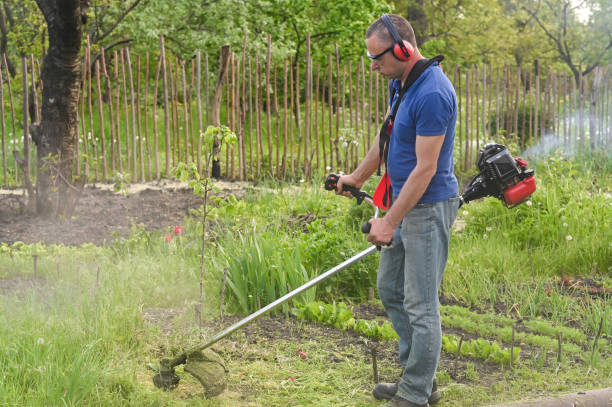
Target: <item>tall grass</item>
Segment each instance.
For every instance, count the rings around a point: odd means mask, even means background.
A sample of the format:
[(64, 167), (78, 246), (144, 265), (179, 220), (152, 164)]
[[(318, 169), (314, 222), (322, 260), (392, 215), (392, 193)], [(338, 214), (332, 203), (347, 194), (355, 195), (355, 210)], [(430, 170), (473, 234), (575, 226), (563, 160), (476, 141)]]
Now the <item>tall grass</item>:
[[(228, 239), (228, 243), (221, 247), (222, 256), (226, 259), (229, 272), (227, 282), (230, 292), (229, 304), (234, 306), (234, 310), (246, 314), (250, 313), (270, 303), (307, 282), (314, 277), (314, 273), (309, 274), (301, 262), (299, 253), (295, 248), (288, 249), (270, 236), (259, 237), (252, 235), (239, 235), (237, 240)], [(313, 288), (300, 295), (296, 299), (306, 303), (313, 301), (317, 289)], [(289, 310), (288, 305), (284, 303), (283, 308), (285, 314)]]

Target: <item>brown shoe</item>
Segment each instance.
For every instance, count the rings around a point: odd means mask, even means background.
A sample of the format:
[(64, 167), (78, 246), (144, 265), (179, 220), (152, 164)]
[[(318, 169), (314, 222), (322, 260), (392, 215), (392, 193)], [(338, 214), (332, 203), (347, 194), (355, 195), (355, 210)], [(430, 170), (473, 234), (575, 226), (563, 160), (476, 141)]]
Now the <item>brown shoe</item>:
[[(398, 388), (398, 383), (379, 383), (374, 386), (373, 392), (373, 396), (378, 400), (390, 400), (394, 397), (397, 392)], [(432, 392), (428, 400), (428, 404), (435, 404), (441, 400), (441, 394), (438, 390), (436, 380), (434, 379), (432, 388)]]
[(389, 402), (383, 405), (383, 407), (429, 407), (429, 403), (421, 404), (416, 404), (398, 396), (394, 396)]

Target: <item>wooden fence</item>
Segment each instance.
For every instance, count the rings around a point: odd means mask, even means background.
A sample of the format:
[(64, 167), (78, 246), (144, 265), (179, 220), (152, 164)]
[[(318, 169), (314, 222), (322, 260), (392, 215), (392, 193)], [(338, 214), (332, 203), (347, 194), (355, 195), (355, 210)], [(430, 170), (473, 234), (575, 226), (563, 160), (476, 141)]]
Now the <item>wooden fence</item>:
[[(75, 175), (91, 181), (110, 181), (118, 173), (128, 175), (132, 181), (149, 181), (171, 176), (171, 169), (179, 162), (194, 162), (203, 173), (207, 166), (200, 136), (212, 119), (211, 112), (216, 102), (221, 124), (229, 126), (238, 135), (238, 143), (222, 149), (220, 156), (222, 176), (229, 179), (254, 180), (269, 177), (288, 179), (308, 179), (314, 175), (353, 169), (369, 148), (387, 109), (388, 90), (386, 81), (369, 69), (367, 60), (343, 61), (331, 53), (324, 64), (313, 64), (308, 40), (303, 61), (273, 61), (270, 40), (266, 58), (248, 56), (245, 49), (229, 55), (226, 74), (216, 87), (217, 72), (212, 72), (210, 55), (198, 53), (187, 61), (166, 53), (161, 38), (159, 55), (134, 55), (126, 48), (94, 57), (88, 48), (85, 52), (79, 103), (79, 139), (75, 146)], [(527, 68), (476, 66), (466, 69), (444, 65), (445, 72), (456, 88), (459, 104), (456, 143), (457, 171), (470, 171), (482, 143), (490, 141), (510, 143), (518, 153), (547, 136), (560, 148), (598, 148), (612, 142), (612, 83), (607, 69), (598, 69), (592, 74), (577, 81), (567, 73), (537, 69), (537, 63)], [(40, 119), (40, 63), (27, 57), (22, 63), (21, 82), (8, 76), (5, 62), (0, 69), (2, 84), (0, 88), (2, 144), (2, 186), (19, 185), (19, 172), (12, 151), (29, 151), (30, 140), (22, 136), (26, 113), (34, 120)]]

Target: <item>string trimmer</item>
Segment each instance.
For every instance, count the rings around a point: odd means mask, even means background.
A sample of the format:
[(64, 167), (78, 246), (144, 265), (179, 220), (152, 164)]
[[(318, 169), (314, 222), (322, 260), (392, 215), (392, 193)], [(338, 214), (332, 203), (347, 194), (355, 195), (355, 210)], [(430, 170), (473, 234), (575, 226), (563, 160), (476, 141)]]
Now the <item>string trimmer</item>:
[[(312, 287), (318, 284), (376, 251), (377, 246), (372, 246), (359, 253), (246, 317), (220, 332), (203, 344), (186, 351), (171, 359), (165, 358), (161, 360), (158, 367), (153, 368), (157, 372), (152, 379), (156, 387), (166, 390), (171, 390), (177, 386), (180, 379), (174, 370), (177, 366), (185, 364), (185, 371), (196, 377), (205, 388), (207, 396), (215, 396), (222, 392), (225, 386), (222, 377), (227, 371), (222, 358), (208, 348), (222, 339)], [(535, 190), (534, 172), (526, 168), (527, 164), (524, 160), (512, 157), (506, 147), (498, 144), (487, 144), (480, 152), (477, 164), (480, 171), (478, 175), (474, 177), (461, 197), (462, 204), (482, 197), (493, 196), (503, 201), (507, 206), (512, 207), (524, 202)], [(376, 208), (375, 217), (378, 216), (378, 210), (370, 195), (350, 185), (344, 185), (342, 190), (350, 192), (360, 205), (364, 200)], [(325, 190), (336, 190), (339, 176), (331, 173), (325, 181)], [(370, 224), (367, 222), (362, 225), (362, 232), (368, 233)]]

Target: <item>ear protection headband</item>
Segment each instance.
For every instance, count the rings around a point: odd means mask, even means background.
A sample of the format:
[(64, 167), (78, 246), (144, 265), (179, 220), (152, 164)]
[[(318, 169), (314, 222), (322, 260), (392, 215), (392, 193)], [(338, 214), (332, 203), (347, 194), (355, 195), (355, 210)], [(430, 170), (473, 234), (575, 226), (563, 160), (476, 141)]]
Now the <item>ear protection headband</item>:
[(393, 38), (394, 42), (392, 53), (394, 57), (401, 61), (407, 61), (412, 55), (414, 51), (412, 45), (407, 41), (402, 40), (397, 30), (389, 18), (388, 14), (383, 14), (381, 18), (386, 27)]

